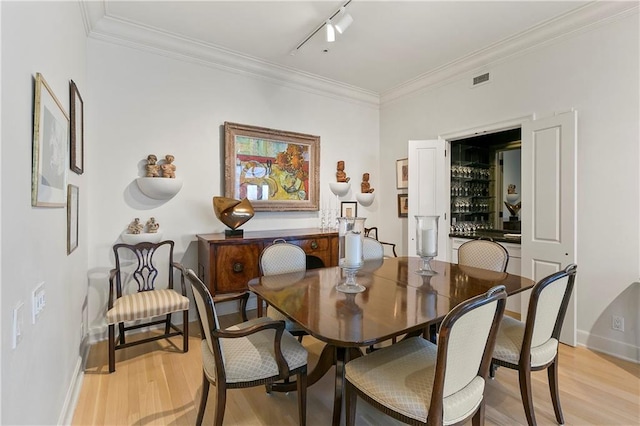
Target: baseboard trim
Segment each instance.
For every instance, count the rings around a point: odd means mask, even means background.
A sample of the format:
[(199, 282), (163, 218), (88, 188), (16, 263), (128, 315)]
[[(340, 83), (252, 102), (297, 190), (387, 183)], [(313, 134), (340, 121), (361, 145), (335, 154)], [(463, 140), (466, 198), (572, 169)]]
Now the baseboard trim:
[(624, 360), (640, 364), (640, 347), (623, 342), (618, 341), (588, 333), (578, 329), (577, 336), (578, 344), (591, 350), (603, 353)]
[(73, 375), (73, 378), (67, 391), (64, 402), (57, 424), (60, 425), (68, 425), (72, 424), (73, 418), (82, 386), (84, 375), (84, 368), (86, 359), (86, 355), (82, 354), (78, 357)]

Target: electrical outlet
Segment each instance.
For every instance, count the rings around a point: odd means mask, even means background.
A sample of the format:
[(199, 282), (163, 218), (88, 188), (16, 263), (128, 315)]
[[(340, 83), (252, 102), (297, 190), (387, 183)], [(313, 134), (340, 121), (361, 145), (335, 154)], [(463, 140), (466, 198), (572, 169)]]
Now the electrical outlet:
[(32, 292), (32, 324), (36, 324), (37, 321), (46, 304), (45, 291), (45, 282), (41, 282), (36, 286)]
[(12, 349), (15, 349), (22, 339), (23, 320), (23, 316), (22, 309), (24, 305), (21, 301), (16, 306), (13, 311), (12, 332)]
[(624, 318), (623, 316), (613, 315), (612, 318), (612, 329), (615, 330), (619, 331), (624, 332)]

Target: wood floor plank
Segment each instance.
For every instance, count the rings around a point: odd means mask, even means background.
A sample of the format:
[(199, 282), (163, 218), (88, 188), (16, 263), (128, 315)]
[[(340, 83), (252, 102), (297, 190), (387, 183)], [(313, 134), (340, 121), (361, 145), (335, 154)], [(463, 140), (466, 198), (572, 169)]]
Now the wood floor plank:
[[(88, 357), (83, 384), (73, 418), (73, 425), (195, 425), (201, 389), (202, 373), (199, 328), (196, 322), (189, 327), (196, 331), (190, 338), (190, 351), (186, 354), (181, 351), (181, 337), (175, 337), (172, 344), (160, 341), (116, 351), (116, 373), (108, 374), (107, 342), (100, 342), (93, 346)], [(581, 348), (572, 348), (561, 344), (559, 366), (560, 398), (567, 425), (607, 425), (628, 426), (640, 424), (640, 365)], [(225, 425), (287, 426), (297, 424), (297, 393), (267, 395), (263, 386), (228, 391)], [(490, 426), (526, 425), (516, 371), (499, 368), (495, 379), (488, 382), (485, 393), (487, 404), (485, 423)], [(310, 426), (331, 424), (332, 398), (334, 369), (308, 390), (307, 422)], [(545, 372), (534, 372), (532, 378), (533, 398), (538, 425), (556, 425)], [(356, 424), (381, 426), (402, 424), (375, 410), (359, 399)], [(309, 352), (309, 365), (314, 366), (323, 347), (323, 343), (307, 335), (302, 342)], [(212, 384), (203, 424), (212, 424), (214, 419), (214, 399), (215, 389)], [(228, 323), (234, 322), (234, 318), (224, 318)]]

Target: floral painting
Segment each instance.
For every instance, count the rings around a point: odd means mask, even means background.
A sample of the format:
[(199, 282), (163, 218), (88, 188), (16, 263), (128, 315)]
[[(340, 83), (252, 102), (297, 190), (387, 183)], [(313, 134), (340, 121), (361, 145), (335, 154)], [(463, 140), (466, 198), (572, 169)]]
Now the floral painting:
[(318, 210), (319, 137), (315, 136), (230, 123), (225, 123), (225, 196), (233, 198), (250, 200), (256, 211), (282, 210)]

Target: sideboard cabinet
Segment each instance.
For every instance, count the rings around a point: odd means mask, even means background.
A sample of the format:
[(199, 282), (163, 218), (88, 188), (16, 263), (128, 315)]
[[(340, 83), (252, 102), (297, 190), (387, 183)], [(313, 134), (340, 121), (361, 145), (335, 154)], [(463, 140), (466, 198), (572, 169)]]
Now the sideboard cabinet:
[(259, 260), (261, 251), (276, 241), (281, 240), (300, 246), (309, 256), (313, 256), (321, 261), (326, 266), (338, 266), (338, 232), (322, 231), (318, 229), (298, 229), (245, 232), (242, 237), (225, 237), (225, 233), (205, 234), (197, 235), (198, 241), (198, 276), (206, 284), (213, 295), (220, 293), (230, 293), (246, 290), (248, 281), (260, 275)]

